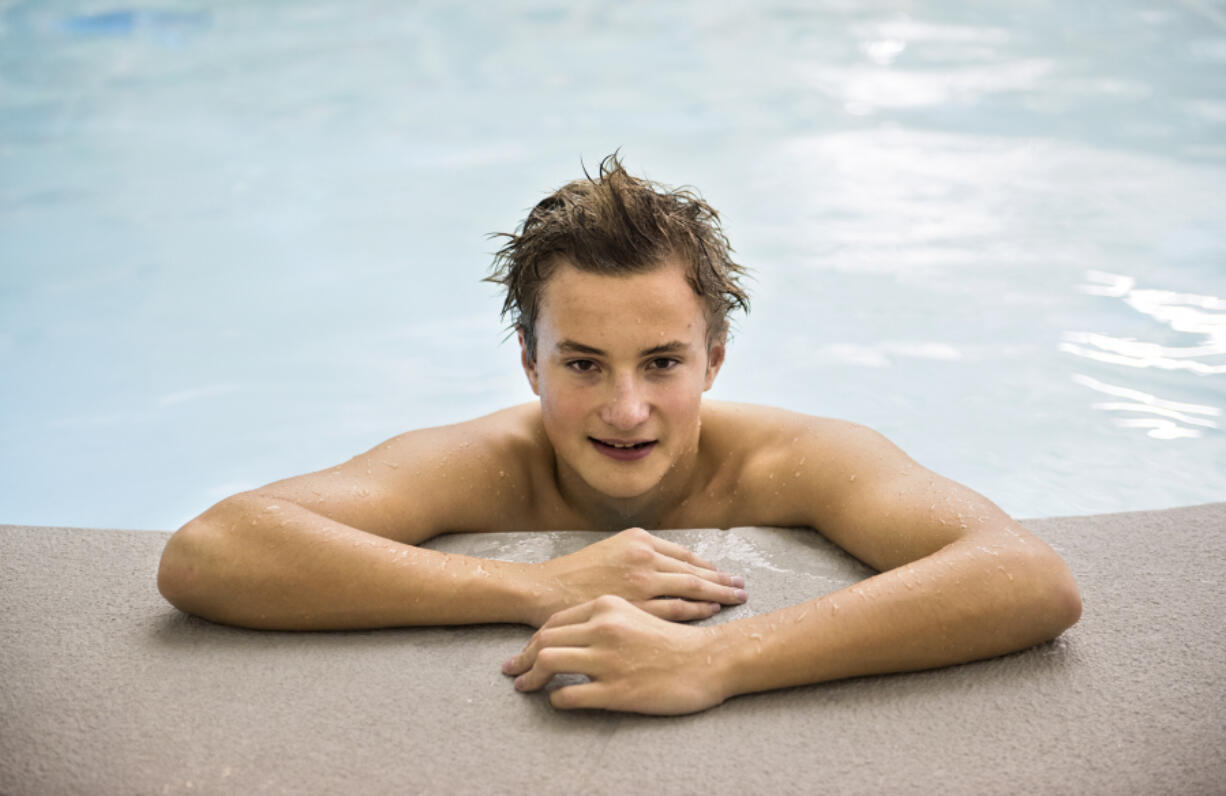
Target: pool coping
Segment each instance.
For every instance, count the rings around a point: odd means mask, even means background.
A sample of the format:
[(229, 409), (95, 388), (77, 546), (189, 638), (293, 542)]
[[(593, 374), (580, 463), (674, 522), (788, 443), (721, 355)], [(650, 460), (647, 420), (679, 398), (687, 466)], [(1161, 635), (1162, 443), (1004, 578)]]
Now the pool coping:
[[(179, 613), (160, 598), (153, 579), (166, 532), (0, 526), (0, 793), (420, 792), (687, 793), (734, 789), (768, 792), (1053, 793), (1220, 792), (1226, 767), (1226, 502), (1175, 509), (1022, 521), (1066, 558), (1083, 592), (1084, 618), (1055, 641), (1001, 658), (928, 672), (862, 678), (738, 697), (702, 714), (670, 718), (553, 709), (543, 694), (518, 694), (498, 668), (532, 633), (526, 626), (489, 625), (332, 633), (269, 633), (225, 627)], [(808, 599), (862, 579), (870, 571), (809, 530), (739, 528), (660, 532), (745, 575), (752, 600), (713, 619), (724, 622)], [(599, 535), (575, 533), (440, 536), (428, 546), (476, 555), (534, 560), (576, 549)]]

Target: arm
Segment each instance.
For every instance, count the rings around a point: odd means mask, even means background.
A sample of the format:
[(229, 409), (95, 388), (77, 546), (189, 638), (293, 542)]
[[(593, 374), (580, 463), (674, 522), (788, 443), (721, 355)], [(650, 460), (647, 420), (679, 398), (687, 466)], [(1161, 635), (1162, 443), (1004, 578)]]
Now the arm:
[(558, 689), (551, 697), (559, 707), (594, 707), (666, 713), (697, 711), (737, 694), (862, 675), (932, 668), (1008, 653), (1050, 639), (1077, 621), (1081, 608), (1077, 587), (1060, 557), (980, 495), (921, 468), (878, 435), (862, 428), (840, 426), (835, 433), (820, 433), (821, 444), (808, 450), (811, 457), (821, 448), (835, 465), (780, 496), (786, 504), (801, 496), (811, 524), (870, 565), (886, 571), (852, 587), (773, 613), (711, 627), (662, 627), (630, 606), (609, 600), (567, 612), (543, 626), (526, 650), (503, 667), (524, 691), (539, 688), (557, 671), (582, 671), (594, 682)]
[(170, 539), (164, 551), (157, 580), (160, 591), (177, 608), (215, 621), (255, 628), (297, 630), (502, 622), (543, 623), (552, 613), (604, 593), (618, 593), (656, 615), (673, 620), (706, 618), (722, 603), (741, 602), (734, 579), (680, 547), (639, 530), (623, 532), (573, 554), (540, 564), (494, 561), (424, 549), (416, 546), (443, 531), (520, 530), (530, 527), (531, 482), (519, 455), (505, 445), (509, 410), (468, 424), (408, 433), (332, 469), (282, 481), (226, 499), (187, 524)]

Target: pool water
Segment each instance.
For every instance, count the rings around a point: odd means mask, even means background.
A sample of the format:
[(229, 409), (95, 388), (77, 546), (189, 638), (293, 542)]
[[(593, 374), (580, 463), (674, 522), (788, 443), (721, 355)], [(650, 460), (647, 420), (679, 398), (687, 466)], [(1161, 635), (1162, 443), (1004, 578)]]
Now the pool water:
[(282, 2), (243, 4), (185, 2), (138, 6), (46, 1), (0, 3), (0, 522), (172, 530), (226, 494), (339, 462), (405, 429), (463, 419), (533, 398), (499, 322), (497, 292), (481, 282), (496, 244), (486, 233), (511, 230), (540, 197), (619, 147), (630, 170), (670, 184), (693, 184), (720, 210), (739, 259), (755, 270), (753, 313), (738, 322), (727, 365), (710, 395), (853, 419), (882, 430), (922, 463), (978, 489), (1018, 517), (1149, 509), (1226, 499), (1226, 9), (1211, 2), (1046, 2), (672, 3)]

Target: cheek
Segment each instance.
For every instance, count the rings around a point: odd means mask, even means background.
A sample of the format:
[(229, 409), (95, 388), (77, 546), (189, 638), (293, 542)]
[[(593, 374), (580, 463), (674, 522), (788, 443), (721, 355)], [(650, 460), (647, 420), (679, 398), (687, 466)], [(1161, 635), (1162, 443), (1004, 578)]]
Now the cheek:
[(541, 380), (542, 387), (540, 398), (546, 428), (550, 433), (571, 431), (576, 425), (581, 423), (585, 413), (581, 394), (577, 391), (561, 389), (545, 380)]
[(700, 410), (702, 396), (701, 383), (695, 385), (687, 384), (684, 389), (669, 391), (667, 395), (661, 396), (658, 405), (675, 421), (687, 426), (697, 422)]

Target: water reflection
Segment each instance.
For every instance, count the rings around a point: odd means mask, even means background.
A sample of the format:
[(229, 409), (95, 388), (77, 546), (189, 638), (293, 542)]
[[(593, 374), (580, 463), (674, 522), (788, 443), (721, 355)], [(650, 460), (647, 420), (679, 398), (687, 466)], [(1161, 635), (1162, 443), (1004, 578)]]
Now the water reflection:
[(1115, 418), (1116, 425), (1127, 428), (1147, 428), (1149, 437), (1161, 439), (1193, 438), (1202, 436), (1199, 428), (1189, 428), (1178, 424), (1182, 423), (1202, 428), (1219, 428), (1218, 424), (1208, 418), (1221, 416), (1221, 410), (1216, 407), (1170, 401), (1142, 391), (1102, 382), (1081, 374), (1075, 374), (1073, 379), (1076, 383), (1105, 394), (1128, 400), (1124, 401), (1094, 403), (1092, 408), (1105, 411), (1139, 413), (1159, 416), (1138, 418)]
[(1217, 297), (1181, 293), (1165, 290), (1137, 289), (1132, 277), (1090, 270), (1086, 275), (1090, 283), (1079, 286), (1080, 290), (1089, 294), (1121, 298), (1129, 306), (1178, 332), (1200, 335), (1206, 339), (1200, 344), (1189, 346), (1166, 346), (1156, 343), (1089, 332), (1066, 332), (1059, 348), (1063, 352), (1102, 362), (1140, 368), (1151, 367), (1166, 370), (1185, 370), (1202, 375), (1226, 374), (1226, 364), (1203, 360), (1226, 354), (1226, 312), (1212, 312), (1226, 309), (1226, 300)]
[[(1226, 353), (1226, 302), (1222, 298), (1157, 289), (1138, 289), (1135, 277), (1098, 271), (1089, 271), (1079, 290), (1090, 295), (1120, 299), (1126, 305), (1178, 333), (1198, 335), (1204, 338), (1196, 345), (1176, 346), (1092, 332), (1065, 332), (1059, 351), (1098, 362), (1132, 368), (1190, 372), (1201, 376), (1226, 374), (1226, 366), (1217, 359)], [(1096, 410), (1144, 415), (1116, 417), (1114, 421), (1118, 427), (1146, 429), (1149, 437), (1158, 439), (1200, 438), (1203, 428), (1219, 429), (1218, 423), (1210, 419), (1220, 417), (1223, 411), (1219, 407), (1169, 400), (1132, 388), (1107, 383), (1078, 373), (1073, 378), (1076, 383), (1101, 393), (1126, 400), (1098, 402), (1092, 405)]]

